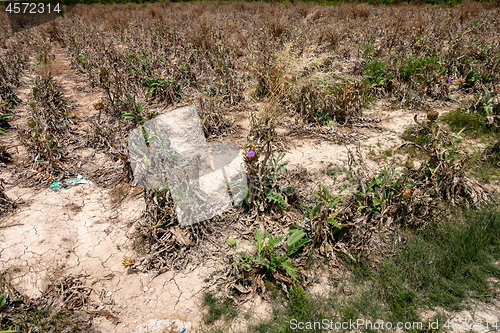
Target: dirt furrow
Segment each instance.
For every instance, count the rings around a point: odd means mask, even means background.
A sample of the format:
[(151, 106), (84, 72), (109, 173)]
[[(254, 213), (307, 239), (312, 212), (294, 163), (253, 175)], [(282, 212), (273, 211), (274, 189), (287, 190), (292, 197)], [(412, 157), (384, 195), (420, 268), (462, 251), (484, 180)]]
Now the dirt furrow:
[[(1, 170), (7, 184), (8, 197), (25, 201), (14, 214), (3, 218), (2, 225), (10, 227), (0, 229), (2, 248), (0, 255), (0, 269), (10, 271), (16, 286), (29, 297), (38, 297), (50, 278), (55, 275), (80, 274), (88, 275), (87, 281), (100, 295), (93, 294), (94, 301), (111, 311), (120, 321), (117, 326), (104, 317), (97, 317), (94, 322), (102, 332), (161, 332), (169, 328), (191, 329), (201, 320), (197, 308), (197, 296), (203, 288), (203, 279), (212, 269), (213, 263), (208, 263), (203, 267), (192, 267), (183, 272), (167, 272), (151, 280), (150, 274), (124, 268), (122, 264), (124, 256), (140, 260), (132, 246), (133, 222), (140, 218), (144, 209), (144, 201), (137, 198), (125, 198), (118, 207), (109, 190), (93, 184), (84, 184), (54, 192), (48, 187), (37, 190), (23, 187), (15, 181), (13, 169), (9, 168)], [(75, 122), (86, 126), (85, 122), (95, 111), (92, 106), (100, 97), (98, 91), (92, 91), (85, 85), (83, 75), (77, 75), (71, 69), (64, 50), (55, 48), (53, 66), (54, 79), (70, 103)], [(15, 110), (17, 116), (12, 123), (20, 132), (29, 118), (23, 104)], [(20, 162), (26, 154), (19, 138), (13, 138), (9, 152), (15, 150), (14, 159)], [(29, 78), (17, 93), (25, 103), (30, 97)], [(71, 154), (90, 154), (90, 149), (81, 148)]]

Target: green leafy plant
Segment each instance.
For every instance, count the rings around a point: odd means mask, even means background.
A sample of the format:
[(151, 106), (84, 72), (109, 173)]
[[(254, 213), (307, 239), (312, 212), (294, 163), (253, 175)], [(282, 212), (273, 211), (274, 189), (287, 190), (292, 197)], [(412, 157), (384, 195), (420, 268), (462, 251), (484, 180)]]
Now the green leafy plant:
[(464, 82), (462, 82), (462, 86), (466, 89), (469, 89), (473, 87), (481, 80), (481, 76), (478, 69), (477, 69), (469, 72), (466, 77)]
[(494, 110), (500, 113), (500, 107), (499, 103), (498, 98), (494, 98), (491, 93), (490, 90), (483, 86), (483, 93), (481, 97), (473, 99), (471, 107), (471, 111), (480, 115), (486, 118), (485, 121), (488, 123), (493, 123), (493, 121), (489, 121), (494, 114)]
[(135, 124), (144, 124), (144, 123), (147, 119), (144, 110), (141, 103), (137, 101), (134, 101), (136, 102), (131, 104), (135, 107), (133, 107), (132, 112), (127, 112), (123, 113), (123, 120), (132, 120), (135, 126)]
[(287, 209), (287, 205), (286, 202), (281, 194), (271, 190), (266, 196), (266, 200), (270, 203), (274, 203), (281, 207), (281, 208), (285, 210)]
[(8, 107), (6, 108), (11, 109), (16, 105), (21, 102), (21, 100), (17, 95), (14, 90), (9, 84), (5, 83), (2, 85), (0, 82), (0, 101), (4, 100), (2, 101), (4, 102), (0, 104), (0, 108), (2, 106)]
[(448, 113), (443, 116), (443, 120), (448, 123), (453, 130), (464, 128), (472, 134), (477, 135), (487, 133), (498, 132), (499, 125), (498, 119), (500, 116), (500, 103), (498, 97), (495, 97), (491, 91), (487, 88), (483, 86), (483, 94), (479, 97), (474, 97), (471, 101), (469, 107), (462, 107)]
[[(13, 114), (2, 114), (4, 115), (0, 115), (0, 122), (5, 119), (10, 118), (14, 116)], [(1, 127), (0, 128), (0, 134), (6, 135), (9, 133), (6, 130)]]
[(297, 269), (293, 264), (290, 257), (296, 253), (306, 244), (310, 241), (303, 230), (295, 228), (287, 239), (284, 248), (280, 245), (285, 237), (275, 237), (267, 231), (262, 234), (258, 228), (255, 233), (255, 239), (256, 254), (253, 256), (241, 252), (235, 253), (234, 257), (235, 261), (235, 266), (249, 272), (256, 269), (261, 270), (267, 273), (283, 272), (292, 279), (293, 283), (298, 280)]
[(165, 100), (168, 102), (173, 101), (177, 99), (182, 99), (183, 97), (182, 91), (183, 83), (178, 82), (173, 78), (167, 79), (162, 75), (157, 78), (150, 78), (146, 76), (144, 80), (143, 85), (147, 88), (146, 93), (151, 95), (151, 100), (156, 99), (161, 101)]
[[(342, 193), (345, 189), (345, 188), (341, 190), (339, 195), (335, 196), (332, 196), (324, 184), (320, 184), (320, 191), (316, 192), (319, 201), (313, 207), (304, 207), (305, 211), (304, 215), (307, 220), (306, 229), (313, 235), (317, 235), (322, 233), (321, 227), (326, 227), (330, 235), (338, 238), (347, 232), (348, 228), (349, 227), (340, 225), (337, 217), (339, 213), (336, 206), (342, 202)], [(326, 226), (321, 222), (326, 220), (329, 226)]]
[(371, 59), (377, 53), (377, 49), (373, 46), (374, 38), (371, 36), (369, 36), (365, 42), (361, 47), (361, 52), (362, 50), (365, 59)]
[(375, 214), (380, 214), (384, 206), (386, 208), (393, 196), (398, 194), (401, 183), (404, 179), (400, 177), (396, 179), (395, 166), (394, 166), (389, 170), (385, 167), (377, 176), (373, 177), (369, 183), (361, 182), (360, 188), (353, 193), (358, 205), (358, 210), (368, 209)]
[(434, 83), (439, 75), (443, 73), (444, 67), (439, 60), (437, 56), (426, 56), (420, 57), (413, 55), (403, 61), (400, 68), (400, 72), (401, 78), (405, 81), (409, 81), (411, 80), (419, 84), (429, 84)]
[(363, 70), (363, 74), (367, 76), (366, 82), (370, 85), (374, 87), (383, 87), (392, 82), (393, 78), (393, 74), (388, 71), (386, 62), (377, 59), (373, 59), (364, 66)]
[(87, 69), (88, 65), (88, 58), (84, 51), (82, 50), (77, 57), (77, 61), (81, 64), (84, 69)]
[(249, 192), (245, 200), (246, 204), (249, 206), (256, 204), (262, 212), (269, 205), (276, 205), (283, 209), (287, 209), (288, 207), (286, 196), (291, 187), (286, 178), (288, 174), (288, 171), (286, 167), (287, 163), (283, 161), (285, 154), (280, 152), (278, 155), (270, 154), (266, 161), (249, 163)]
[[(419, 206), (427, 211), (432, 208), (425, 201), (439, 199), (454, 204), (460, 203), (476, 207), (491, 200), (481, 187), (475, 185), (465, 174), (470, 158), (467, 152), (460, 148), (457, 144), (466, 137), (464, 127), (457, 133), (449, 133), (436, 123), (438, 113), (430, 110), (427, 115), (428, 122), (421, 122), (414, 116), (419, 129), (426, 129), (429, 139), (425, 144), (421, 146), (413, 142), (406, 143), (399, 147), (412, 147), (422, 152), (426, 159), (421, 163), (419, 168), (414, 168), (412, 160), (407, 166), (408, 172), (402, 176), (405, 180), (399, 184), (405, 185), (406, 189), (401, 195), (404, 202), (412, 200), (415, 209), (416, 203), (412, 196), (413, 190), (417, 189), (422, 194), (418, 200)], [(381, 210), (372, 208), (381, 200), (367, 200), (369, 191), (365, 185), (358, 195), (358, 199), (363, 199), (367, 206), (375, 213)], [(401, 209), (404, 214), (410, 212), (407, 205), (398, 204), (394, 202)], [(397, 191), (393, 193), (399, 197)], [(425, 223), (422, 219), (418, 218), (421, 222)], [(416, 210), (412, 209), (413, 215)]]

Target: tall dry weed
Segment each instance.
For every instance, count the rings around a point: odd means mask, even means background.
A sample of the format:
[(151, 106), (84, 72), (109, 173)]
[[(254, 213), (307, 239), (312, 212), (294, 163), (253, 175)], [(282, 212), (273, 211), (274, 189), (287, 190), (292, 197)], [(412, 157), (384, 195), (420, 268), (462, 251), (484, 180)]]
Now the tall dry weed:
[(338, 47), (343, 35), (344, 31), (343, 29), (338, 27), (334, 25), (330, 25), (325, 27), (320, 31), (318, 40), (319, 44), (324, 43), (326, 43), (331, 50), (336, 50)]
[(357, 4), (351, 7), (351, 14), (354, 19), (360, 18), (363, 19), (368, 19), (371, 14), (371, 9), (372, 9), (371, 5), (364, 3), (360, 4)]
[(287, 22), (287, 18), (285, 17), (279, 17), (276, 15), (269, 15), (267, 19), (267, 24), (269, 31), (270, 35), (274, 37), (275, 38), (280, 38), (285, 31), (285, 26), (286, 26), (285, 22)]
[(474, 18), (475, 18), (482, 12), (484, 8), (482, 4), (476, 1), (469, 0), (465, 0), (460, 3), (460, 4), (457, 9), (457, 13), (459, 21), (462, 23), (467, 20)]
[(306, 18), (309, 13), (310, 6), (306, 4), (302, 3), (295, 5), (294, 8), (295, 12), (299, 14), (301, 18)]
[(212, 13), (206, 12), (199, 17), (198, 17), (189, 29), (186, 34), (186, 38), (195, 48), (203, 51), (207, 51), (211, 49), (213, 45), (213, 38), (212, 34), (215, 23), (214, 18)]

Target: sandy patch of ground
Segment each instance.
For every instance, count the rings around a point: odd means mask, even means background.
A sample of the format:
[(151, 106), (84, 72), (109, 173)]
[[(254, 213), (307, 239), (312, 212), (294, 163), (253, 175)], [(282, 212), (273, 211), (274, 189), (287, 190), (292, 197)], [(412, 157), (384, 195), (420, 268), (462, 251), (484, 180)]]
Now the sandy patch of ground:
[(44, 189), (34, 193), (29, 189), (12, 188), (6, 192), (10, 197), (21, 199), (26, 203), (13, 215), (3, 219), (0, 237), (2, 245), (0, 252), (0, 269), (15, 269), (13, 283), (31, 298), (38, 297), (51, 273), (58, 271), (73, 275), (82, 274), (88, 275), (87, 280), (94, 289), (106, 295), (103, 300), (95, 300), (108, 306), (121, 322), (116, 326), (104, 318), (96, 319), (97, 327), (105, 332), (122, 332), (135, 329), (139, 326), (148, 327), (150, 321), (155, 320), (172, 325), (180, 325), (178, 321), (183, 321), (182, 328), (194, 328), (200, 320), (198, 310), (198, 295), (202, 291), (204, 278), (216, 267), (214, 263), (207, 262), (204, 267), (192, 267), (180, 272), (167, 272), (154, 278), (151, 274), (126, 269), (121, 265), (124, 256), (139, 259), (132, 247), (130, 238), (134, 230), (133, 222), (140, 218), (144, 208), (144, 201), (136, 198), (128, 198), (118, 207), (114, 205), (109, 191), (93, 185), (80, 185), (60, 191)]

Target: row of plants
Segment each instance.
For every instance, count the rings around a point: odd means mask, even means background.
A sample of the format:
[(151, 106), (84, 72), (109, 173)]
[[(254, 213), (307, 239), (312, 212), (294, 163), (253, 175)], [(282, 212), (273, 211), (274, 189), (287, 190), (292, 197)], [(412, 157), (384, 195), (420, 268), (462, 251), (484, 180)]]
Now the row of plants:
[[(226, 244), (233, 249), (228, 263), (232, 268), (225, 283), (227, 289), (206, 293), (203, 304), (208, 308), (209, 315), (205, 316), (205, 324), (216, 330), (228, 330), (237, 315), (234, 311), (236, 304), (247, 301), (256, 293), (262, 293), (273, 306), (271, 320), (255, 322), (248, 318), (247, 332), (295, 332), (292, 322), (321, 322), (325, 319), (343, 321), (359, 318), (374, 320), (382, 318), (392, 321), (420, 321), (422, 307), (431, 309), (435, 306), (458, 310), (464, 309), (463, 300), (473, 296), (475, 302), (486, 301), (496, 294), (487, 277), (499, 275), (498, 267), (493, 263), (498, 255), (498, 243), (492, 235), (499, 226), (498, 211), (490, 204), (494, 198), (471, 177), (469, 163), (470, 158), (480, 159), (463, 147), (462, 142), (470, 131), (462, 126), (456, 131), (447, 131), (438, 119), (438, 112), (429, 111), (425, 120), (415, 119), (415, 125), (405, 134), (406, 142), (397, 149), (410, 157), (399, 167), (385, 168), (374, 176), (359, 180), (347, 191), (345, 187), (337, 194), (331, 194), (327, 187), (321, 184), (312, 203), (302, 206), (303, 216), (301, 223), (290, 226), (285, 234), (256, 229), (253, 250), (241, 251), (239, 245), (242, 240), (229, 237)], [(319, 295), (306, 293), (305, 288), (310, 281), (306, 269), (311, 269), (316, 253), (327, 258), (330, 265), (342, 265), (354, 273), (355, 279), (344, 284), (353, 283), (360, 290), (353, 295), (342, 293), (342, 284), (329, 293)], [(370, 242), (377, 234), (388, 235), (391, 241), (402, 242), (400, 250), (382, 246), (370, 256)], [(253, 150), (246, 162), (274, 164), (262, 155), (254, 160)], [(453, 324), (438, 310), (432, 320), (438, 320), (451, 328)], [(459, 111), (474, 113), (478, 100), (484, 100), (484, 96), (473, 100), (470, 107)], [(297, 209), (305, 198), (301, 197), (293, 203)], [(487, 148), (482, 154), (483, 159), (487, 159), (491, 153)], [(268, 206), (264, 212), (272, 216), (273, 212)], [(321, 332), (321, 328), (314, 326), (309, 330)], [(428, 270), (421, 271), (422, 266), (429, 266)], [(260, 175), (254, 173), (256, 181)]]
[[(229, 236), (227, 244), (234, 249), (230, 263), (233, 269), (227, 283), (233, 291), (225, 296), (240, 302), (248, 299), (249, 292), (265, 291), (265, 281), (271, 281), (282, 285), (286, 291), (307, 283), (307, 276), (301, 269), (315, 253), (328, 258), (333, 265), (339, 265), (337, 258), (345, 258), (354, 262), (366, 260), (366, 256), (370, 251), (370, 241), (377, 233), (403, 229), (418, 232), (432, 229), (447, 219), (450, 213), (460, 207), (466, 207), (472, 211), (479, 209), (493, 199), (470, 175), (468, 164), (472, 155), (459, 146), (465, 136), (462, 129), (459, 133), (446, 131), (438, 121), (438, 113), (430, 111), (425, 120), (415, 119), (416, 123), (407, 137), (408, 141), (398, 148), (405, 151), (419, 150), (419, 154), (411, 154), (403, 167), (385, 169), (368, 179), (360, 178), (348, 192), (345, 188), (335, 195), (331, 194), (327, 187), (321, 184), (313, 202), (301, 207), (302, 197), (291, 204), (303, 211), (303, 221), (289, 227), (287, 236), (277, 236), (265, 230), (256, 229), (253, 253), (237, 251), (240, 240)], [(246, 156), (249, 165), (267, 163), (269, 174), (250, 173), (250, 184), (265, 179), (276, 179), (272, 153), (268, 160), (264, 154), (259, 157), (252, 152)], [(250, 211), (253, 206), (262, 207), (260, 201), (250, 202), (246, 202)], [(268, 205), (262, 211), (273, 216), (273, 207)], [(291, 205), (277, 205), (283, 210), (289, 209)], [(279, 181), (286, 185), (286, 177)], [(281, 175), (287, 175), (284, 167)], [(286, 190), (280, 196), (285, 197)], [(483, 154), (488, 155), (488, 149)]]
[[(480, 11), (475, 14), (482, 22), (456, 17), (456, 12), (439, 8), (411, 12), (407, 9), (378, 9), (365, 15), (351, 15), (341, 18), (340, 8), (324, 9), (319, 15), (293, 11), (294, 7), (267, 7), (213, 7), (205, 3), (206, 13), (188, 24), (189, 12), (170, 4), (150, 11), (143, 11), (124, 21), (115, 15), (106, 13), (94, 21), (89, 21), (84, 14), (72, 13), (60, 21), (60, 32), (72, 56), (75, 68), (89, 77), (91, 84), (101, 88), (106, 98), (94, 106), (99, 113), (95, 120), (96, 136), (109, 136), (114, 127), (119, 135), (104, 140), (109, 149), (113, 140), (122, 146), (113, 152), (123, 160), (129, 159), (125, 144), (129, 130), (156, 116), (145, 111), (158, 104), (170, 106), (200, 92), (209, 100), (217, 100), (221, 107), (248, 103), (243, 94), (249, 86), (250, 100), (263, 104), (253, 115), (246, 157), (250, 190), (242, 211), (249, 214), (277, 216), (291, 208), (303, 210), (304, 220), (288, 228), (288, 236), (260, 229), (255, 232), (256, 255), (235, 251), (232, 260), (233, 293), (238, 296), (247, 295), (249, 290), (262, 290), (266, 280), (278, 281), (287, 291), (304, 281), (300, 267), (314, 250), (333, 260), (340, 254), (361, 254), (375, 228), (383, 229), (392, 224), (414, 228), (426, 228), (430, 222), (428, 218), (443, 209), (436, 201), (476, 206), (488, 199), (466, 175), (468, 159), (457, 147), (463, 132), (449, 134), (436, 123), (437, 114), (430, 112), (426, 121), (419, 121), (414, 131), (424, 136), (424, 142), (406, 144), (422, 152), (423, 161), (409, 160), (404, 169), (385, 169), (379, 174), (368, 179), (360, 179), (358, 185), (347, 194), (332, 195), (326, 187), (321, 186), (312, 205), (303, 208), (289, 183), (282, 154), (276, 153), (276, 123), (283, 114), (300, 113), (305, 123), (346, 123), (360, 117), (362, 108), (370, 97), (389, 93), (412, 104), (426, 94), (433, 98), (447, 99), (450, 85), (473, 92), (484, 88), (484, 95), (468, 110), (490, 123), (498, 109), (491, 90), (497, 79), (498, 45), (493, 42), (472, 43), (471, 39), (491, 37), (498, 28), (493, 11)], [(207, 222), (183, 230), (177, 227), (171, 190), (156, 189), (145, 192), (148, 219), (140, 245), (155, 257), (142, 265), (147, 269), (180, 268), (186, 264), (186, 250), (214, 231)], [(51, 180), (56, 170), (64, 168), (64, 140), (71, 128), (63, 96), (50, 78), (35, 79), (29, 109), (31, 114), (25, 139), (37, 165), (46, 166)], [(336, 19), (339, 27), (348, 31), (326, 45), (314, 46), (321, 32)], [(345, 56), (359, 64), (349, 67), (351, 78), (335, 73), (335, 67)], [(301, 31), (280, 27), (280, 22), (306, 22)], [(40, 63), (49, 63), (50, 53), (41, 46), (39, 54)], [(239, 240), (229, 239), (227, 244), (236, 248)], [(222, 119), (212, 113), (207, 113), (207, 119)], [(92, 144), (101, 144), (100, 138), (94, 136)], [(397, 15), (395, 21), (387, 19), (389, 14)], [(376, 31), (371, 36), (363, 31)], [(319, 58), (308, 55), (325, 54)]]
[[(23, 43), (20, 41), (12, 41), (9, 46), (8, 51), (3, 54), (0, 60), (0, 134), (4, 135), (8, 135), (8, 119), (14, 117), (13, 110), (21, 101), (14, 90), (20, 86), (21, 75), (24, 69), (27, 68), (27, 64), (28, 54), (25, 52)], [(4, 148), (0, 145), (0, 161), (6, 158)]]
[[(306, 122), (339, 123), (359, 119), (363, 106), (374, 96), (391, 95), (404, 105), (422, 105), (427, 98), (447, 100), (456, 89), (473, 90), (498, 82), (498, 43), (493, 37), (498, 28), (495, 9), (489, 10), (474, 5), (454, 10), (436, 7), (431, 10), (416, 7), (386, 8), (368, 8), (368, 15), (344, 15), (345, 7), (317, 7), (314, 12), (307, 9), (307, 14), (293, 12), (294, 6), (262, 5), (236, 5), (215, 7), (205, 4), (179, 6), (165, 3), (136, 13), (126, 20), (120, 19), (112, 12), (99, 12), (101, 19), (90, 22), (82, 15), (74, 13), (61, 22), (61, 31), (77, 66), (88, 74), (94, 85), (100, 85), (107, 93), (106, 106), (119, 116), (127, 110), (126, 94), (142, 97), (152, 103), (175, 103), (198, 91), (210, 97), (217, 97), (230, 106), (243, 101), (243, 92), (249, 85), (254, 87), (253, 97), (257, 100), (264, 100), (280, 86), (287, 89), (279, 105), (288, 112), (298, 112)], [(190, 30), (179, 18), (192, 7), (201, 6), (205, 13), (190, 23)], [(345, 58), (350, 59), (347, 70), (339, 77), (336, 67)], [(299, 30), (291, 28), (308, 14), (314, 14)], [(332, 29), (339, 32), (335, 38), (329, 35)], [(384, 19), (391, 14), (396, 20)]]
[(33, 170), (36, 170), (38, 181), (49, 181), (63, 177), (68, 170), (64, 163), (66, 161), (65, 144), (72, 129), (73, 123), (69, 116), (68, 109), (69, 103), (64, 99), (64, 95), (55, 84), (51, 78), (44, 78), (38, 75), (34, 80), (32, 84), (31, 100), (27, 104), (27, 108), (30, 114), (26, 128), (25, 133), (21, 136), (29, 152), (34, 158)]
[[(16, 90), (21, 84), (21, 77), (24, 70), (28, 67), (27, 63), (28, 55), (25, 51), (25, 43), (22, 39), (9, 41), (8, 48), (6, 42), (8, 36), (7, 29), (2, 25), (1, 30), (6, 32), (0, 39), (0, 43), (2, 47), (7, 49), (2, 52), (0, 59), (0, 136), (4, 136), (9, 135), (10, 129), (9, 121), (15, 116), (14, 109), (23, 101), (16, 95)], [(14, 201), (7, 197), (5, 193), (3, 184), (0, 180), (0, 215), (10, 211), (16, 206)], [(12, 161), (12, 157), (4, 145), (0, 142), (0, 163), (7, 163)]]
[[(254, 113), (246, 158), (249, 176), (249, 194), (244, 204), (250, 214), (277, 214), (292, 207), (304, 210), (304, 222), (291, 231), (292, 238), (267, 234), (262, 230), (257, 233), (259, 253), (255, 258), (238, 254), (235, 276), (248, 282), (248, 275), (278, 276), (285, 285), (301, 278), (296, 269), (301, 256), (317, 248), (322, 255), (334, 258), (341, 249), (335, 247), (342, 241), (368, 240), (370, 235), (366, 230), (374, 226), (381, 228), (392, 223), (409, 227), (424, 227), (430, 215), (442, 208), (431, 202), (440, 199), (475, 205), (486, 199), (466, 178), (467, 159), (458, 152), (456, 145), (460, 138), (441, 130), (433, 118), (418, 124), (417, 132), (428, 133), (427, 144), (411, 144), (427, 158), (421, 163), (409, 160), (405, 170), (389, 169), (370, 179), (360, 180), (359, 187), (347, 195), (331, 195), (326, 187), (321, 187), (317, 195), (317, 203), (307, 208), (300, 207), (293, 189), (287, 182), (287, 171), (280, 154), (275, 154), (275, 123), (282, 114), (297, 112), (302, 115), (305, 122), (344, 123), (360, 117), (362, 108), (372, 95), (391, 93), (414, 103), (410, 95), (419, 97), (421, 88), (443, 84), (472, 92), (495, 84), (495, 44), (469, 42), (469, 38), (489, 36), (488, 28), (495, 30), (497, 24), (491, 12), (481, 11), (485, 24), (479, 25), (472, 20), (453, 17), (457, 13), (438, 8), (430, 12), (397, 9), (394, 13), (397, 17), (396, 23), (372, 19), (389, 13), (379, 8), (366, 18), (344, 17), (339, 23), (350, 27), (349, 33), (341, 35), (331, 54), (316, 61), (308, 60), (304, 53), (313, 32), (328, 20), (317, 16), (300, 32), (275, 26), (269, 30), (261, 28), (258, 21), (267, 22), (262, 11), (236, 7), (213, 8), (193, 23), (194, 29), (189, 29), (174, 17), (165, 25), (169, 13), (161, 7), (139, 13), (125, 22), (112, 15), (90, 22), (76, 14), (69, 15), (61, 23), (61, 30), (78, 69), (88, 75), (93, 84), (102, 88), (107, 98), (95, 108), (123, 122), (129, 129), (153, 118), (144, 111), (156, 104), (170, 105), (192, 95), (196, 91), (220, 103), (220, 107), (237, 103), (244, 104), (242, 87), (253, 85), (252, 98), (264, 106)], [(209, 233), (207, 225), (200, 225), (181, 232), (176, 226), (174, 206), (170, 191), (158, 189), (145, 192), (149, 216), (140, 245), (149, 253), (161, 252), (164, 263), (145, 266), (160, 268), (186, 262), (179, 250), (199, 243), (199, 238)], [(334, 74), (335, 63), (341, 56), (359, 51), (364, 60), (350, 69), (353, 79)], [(429, 93), (431, 97), (448, 98), (451, 90), (442, 90), (439, 94)], [(240, 33), (247, 37), (244, 50), (236, 41)], [(322, 13), (335, 19), (340, 13), (335, 9)], [(228, 15), (234, 18), (235, 26), (225, 27)], [(256, 15), (256, 22), (243, 30), (252, 15)], [(370, 28), (376, 32), (383, 28), (386, 33), (362, 34)], [(167, 5), (168, 10), (182, 12), (179, 7)], [(468, 28), (466, 37), (457, 35)], [(482, 66), (489, 72), (480, 72), (477, 67)], [(290, 13), (287, 19), (299, 19)], [(454, 44), (453, 51), (443, 51)], [(332, 43), (324, 47), (331, 52)]]

